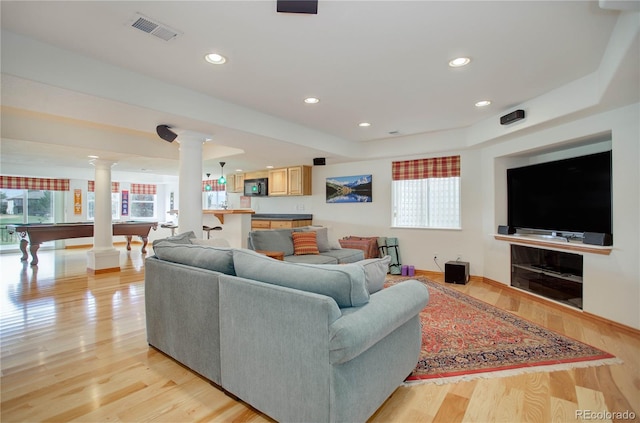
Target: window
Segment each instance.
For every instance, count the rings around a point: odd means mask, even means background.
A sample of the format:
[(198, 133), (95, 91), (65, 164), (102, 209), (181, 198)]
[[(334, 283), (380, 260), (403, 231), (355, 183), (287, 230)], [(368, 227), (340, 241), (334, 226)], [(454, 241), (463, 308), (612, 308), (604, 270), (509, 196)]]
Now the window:
[(205, 180), (202, 182), (203, 200), (203, 204), (205, 209), (217, 209), (227, 207), (226, 184), (221, 184), (216, 180)]
[[(119, 182), (112, 182), (111, 205), (111, 214), (112, 220), (118, 220), (120, 217), (120, 186)], [(87, 206), (87, 217), (90, 221), (95, 219), (95, 181), (88, 181)]]
[(156, 201), (157, 197), (156, 192), (156, 185), (148, 184), (131, 184), (130, 209), (130, 218), (154, 218), (156, 214)]
[(455, 156), (443, 157), (396, 162), (392, 163), (392, 227), (428, 228), (457, 229), (461, 228), (460, 205), (460, 156)]
[(55, 179), (9, 176), (0, 176), (0, 250), (10, 250), (18, 246), (19, 238), (16, 234), (9, 234), (7, 224), (46, 223), (52, 223), (56, 221), (55, 216), (56, 202), (61, 200), (61, 193), (69, 190), (69, 179)]
[[(111, 206), (112, 220), (118, 220), (120, 216), (120, 194), (112, 192), (111, 197)], [(90, 191), (87, 195), (87, 216), (89, 220), (95, 220), (95, 192)]]

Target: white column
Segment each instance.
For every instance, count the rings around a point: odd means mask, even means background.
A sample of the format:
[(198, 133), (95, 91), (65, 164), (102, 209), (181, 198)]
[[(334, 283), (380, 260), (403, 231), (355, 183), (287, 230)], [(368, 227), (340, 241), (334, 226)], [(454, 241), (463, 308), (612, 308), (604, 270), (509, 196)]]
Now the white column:
[(96, 273), (100, 273), (120, 270), (119, 261), (119, 251), (113, 247), (111, 203), (111, 167), (116, 163), (108, 160), (97, 159), (93, 161), (95, 169), (95, 195), (94, 218), (94, 246), (88, 253), (88, 270)]
[(182, 233), (192, 231), (199, 237), (201, 237), (202, 231), (203, 208), (202, 203), (202, 148), (204, 140), (202, 136), (197, 136), (179, 135), (177, 140), (180, 144), (179, 192), (178, 213), (178, 233)]

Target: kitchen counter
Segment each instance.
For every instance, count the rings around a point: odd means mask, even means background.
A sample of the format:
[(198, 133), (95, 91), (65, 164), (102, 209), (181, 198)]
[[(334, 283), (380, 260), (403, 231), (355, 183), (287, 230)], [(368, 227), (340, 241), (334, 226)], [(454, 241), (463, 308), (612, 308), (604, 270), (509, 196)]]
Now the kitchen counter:
[(312, 214), (255, 214), (252, 216), (252, 220), (286, 220), (290, 221), (303, 220), (312, 220)]
[(275, 229), (293, 228), (311, 225), (312, 223), (312, 214), (253, 214), (251, 221), (251, 230)]
[(206, 215), (209, 214), (213, 214), (219, 220), (221, 224), (224, 224), (224, 219), (225, 215), (236, 214), (255, 214), (255, 211), (251, 209), (204, 209), (202, 213)]
[(226, 239), (229, 243), (231, 247), (238, 248), (247, 248), (247, 240), (249, 232), (251, 228), (251, 215), (255, 213), (252, 209), (207, 209), (203, 211), (203, 218), (202, 222), (204, 226), (214, 227), (218, 225), (218, 221), (222, 226), (222, 230), (214, 236)]

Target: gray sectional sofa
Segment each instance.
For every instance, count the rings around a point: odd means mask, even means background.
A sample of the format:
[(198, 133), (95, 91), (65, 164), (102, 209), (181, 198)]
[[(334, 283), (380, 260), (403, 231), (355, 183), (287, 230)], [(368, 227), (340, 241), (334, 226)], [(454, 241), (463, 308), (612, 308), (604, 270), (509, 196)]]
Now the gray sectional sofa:
[[(329, 240), (328, 228), (315, 226), (308, 226), (292, 229), (275, 229), (250, 231), (248, 241), (248, 248), (253, 250), (282, 251), (284, 254), (284, 261), (298, 263), (321, 264), (340, 264), (357, 262), (364, 259), (364, 253), (357, 249), (341, 248), (337, 242), (333, 243)], [(319, 254), (314, 254), (294, 255), (294, 243), (292, 234), (295, 232), (304, 232), (307, 231), (312, 231), (316, 233)]]
[(381, 290), (388, 263), (384, 258), (342, 265), (315, 265), (278, 261), (250, 250), (177, 243), (166, 241), (154, 242), (154, 255), (145, 259), (145, 300), (148, 343), (272, 418), (282, 422), (365, 422), (415, 368), (421, 347), (421, 329), (418, 315), (428, 302), (428, 290), (421, 282), (411, 280)]

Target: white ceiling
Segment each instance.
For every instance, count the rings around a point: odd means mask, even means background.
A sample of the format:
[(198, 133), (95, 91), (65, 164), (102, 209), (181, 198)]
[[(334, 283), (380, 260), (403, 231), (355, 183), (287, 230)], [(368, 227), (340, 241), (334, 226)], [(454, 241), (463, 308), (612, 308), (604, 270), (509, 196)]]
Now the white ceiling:
[[(598, 71), (620, 13), (587, 1), (342, 1), (320, 0), (317, 15), (277, 14), (275, 1), (1, 1), (3, 39), (2, 84), (3, 119), (11, 124), (2, 138), (2, 166), (34, 162), (86, 167), (86, 155), (98, 151), (119, 161), (120, 169), (171, 174), (177, 173), (178, 143), (166, 144), (155, 135), (155, 125), (164, 124), (213, 138), (205, 147), (205, 168), (224, 159), (234, 168), (257, 169), (269, 164), (283, 166), (322, 157), (332, 161), (358, 160), (360, 152), (372, 143), (392, 149), (407, 136), (453, 130), (498, 117), (516, 106)], [(78, 126), (113, 134), (127, 133), (122, 143), (86, 142), (22, 131), (27, 122), (35, 122), (52, 133), (66, 134)], [(129, 26), (138, 12), (181, 33), (172, 41), (164, 41)], [(48, 53), (32, 59), (33, 65), (28, 71), (18, 72), (11, 62), (20, 43), (36, 42)], [(211, 66), (202, 57), (213, 50), (229, 58), (224, 66)], [(450, 69), (446, 62), (457, 56), (470, 56), (472, 63), (463, 69)], [(73, 76), (55, 74), (72, 60), (77, 61)], [(637, 101), (638, 95), (619, 94), (625, 98), (606, 97), (613, 103)], [(309, 95), (320, 98), (320, 104), (306, 106), (302, 100)], [(478, 110), (475, 101), (491, 99), (491, 106)], [(104, 90), (89, 83), (104, 74)], [(106, 89), (116, 79), (122, 83), (115, 90)], [(180, 103), (185, 91), (195, 101)], [(359, 128), (358, 122), (371, 122), (370, 128)], [(67, 76), (68, 84), (55, 84)]]

